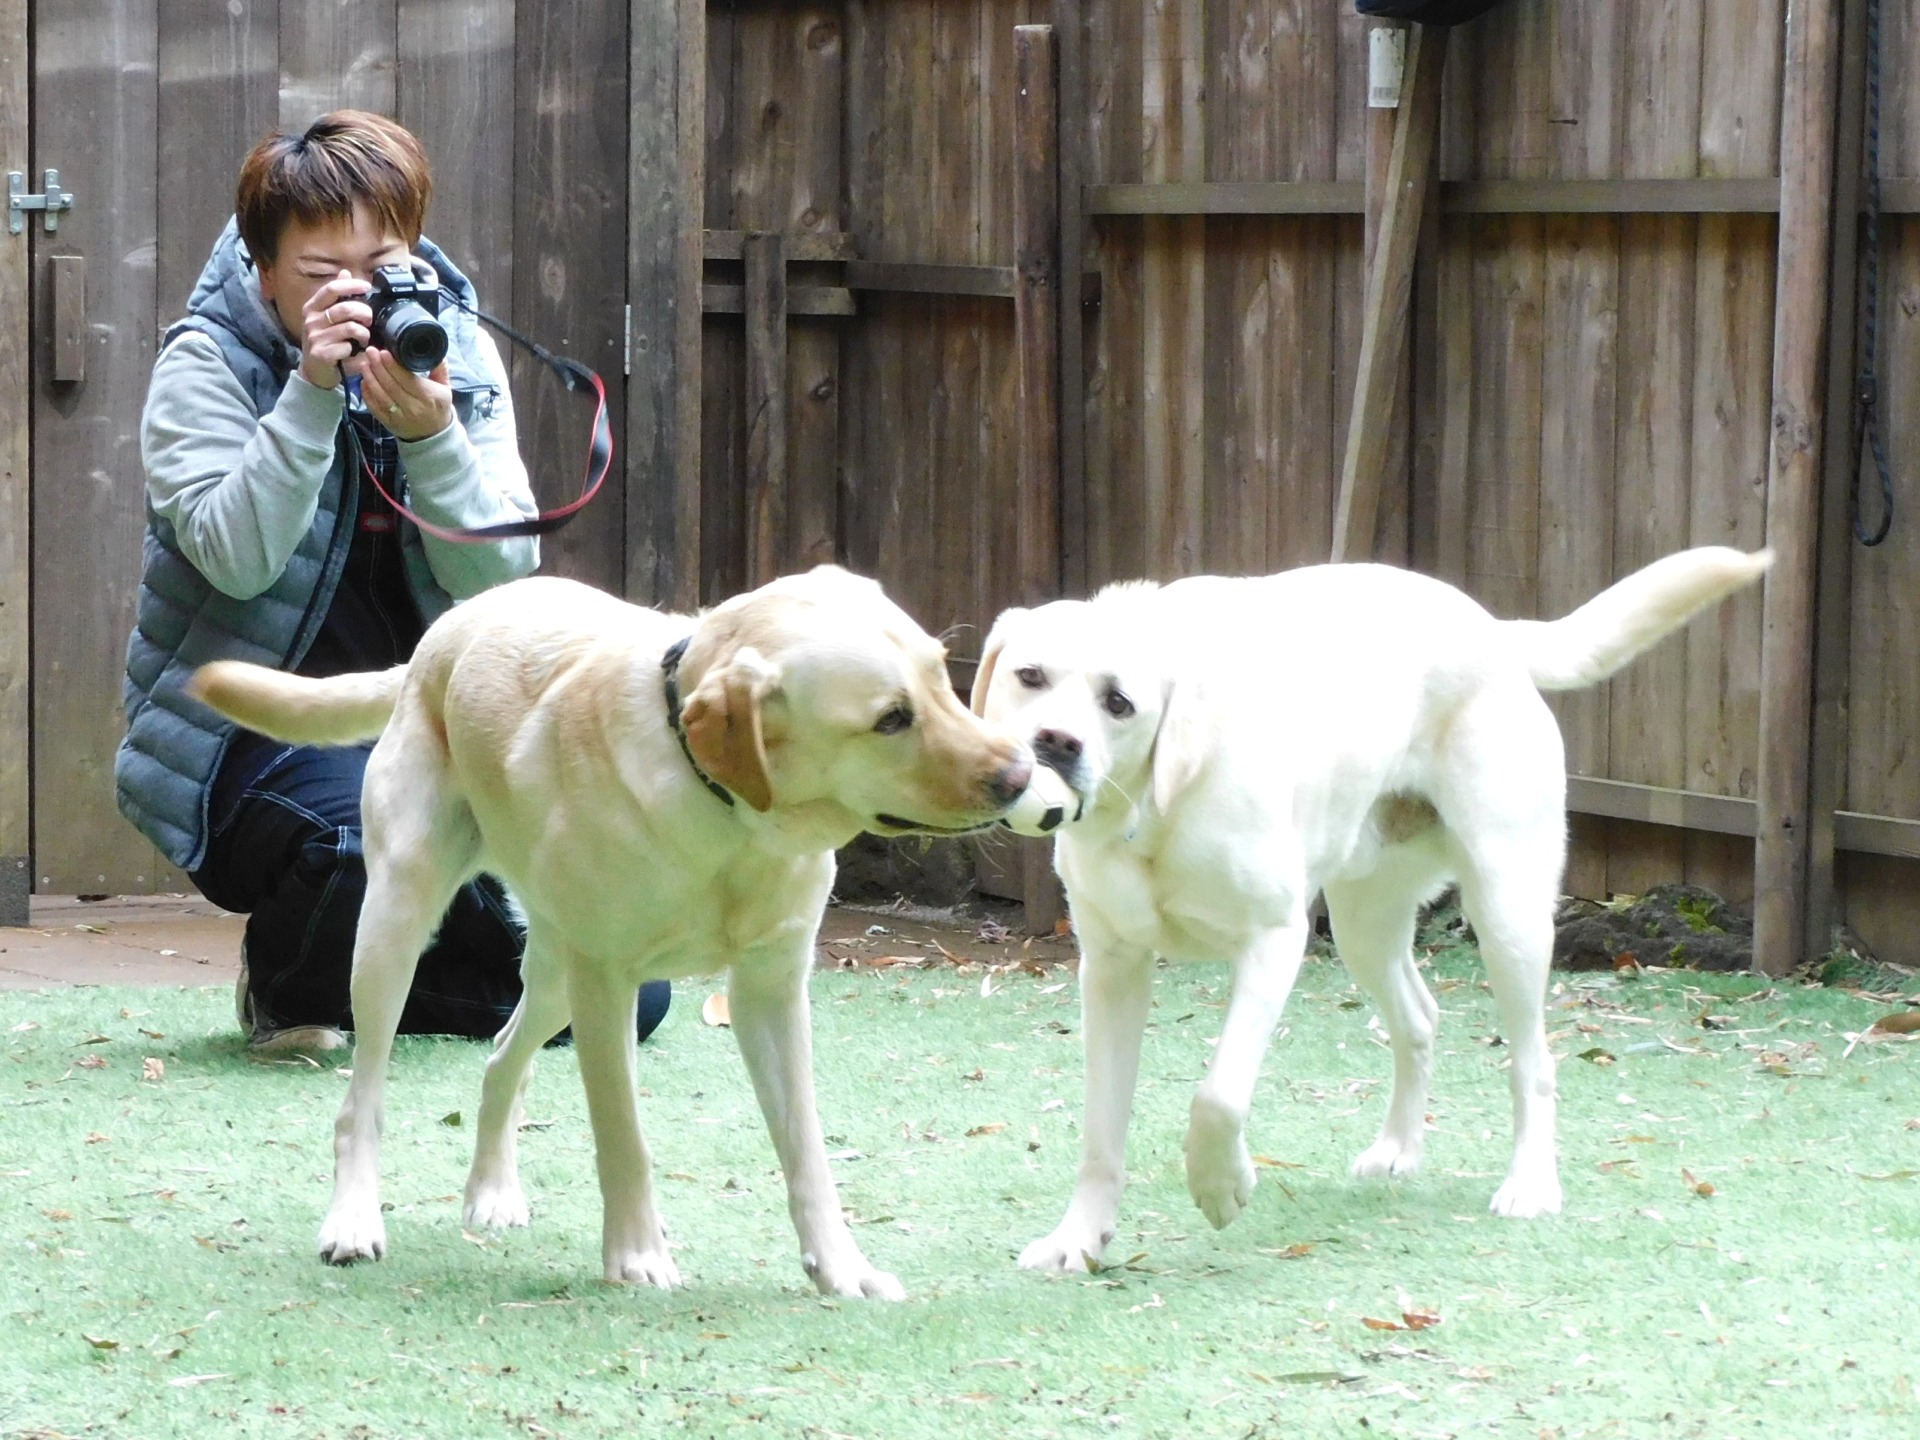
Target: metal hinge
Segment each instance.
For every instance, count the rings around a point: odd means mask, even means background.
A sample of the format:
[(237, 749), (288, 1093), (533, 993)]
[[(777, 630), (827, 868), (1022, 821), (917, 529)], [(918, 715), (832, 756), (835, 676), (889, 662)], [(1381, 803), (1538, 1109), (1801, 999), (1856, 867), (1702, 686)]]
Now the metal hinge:
[(24, 173), (15, 171), (7, 171), (8, 209), (8, 230), (18, 235), (23, 230), (25, 211), (44, 211), (44, 229), (48, 232), (56, 232), (58, 212), (73, 209), (74, 195), (60, 189), (59, 172), (55, 169), (45, 169), (44, 174), (45, 193), (26, 193)]

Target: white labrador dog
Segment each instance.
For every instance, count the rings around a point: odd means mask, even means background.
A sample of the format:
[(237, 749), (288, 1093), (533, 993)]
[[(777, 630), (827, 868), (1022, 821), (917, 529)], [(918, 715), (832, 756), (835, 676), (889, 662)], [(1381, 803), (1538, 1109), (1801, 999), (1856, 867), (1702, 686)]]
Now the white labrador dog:
[(1542, 1016), (1565, 847), (1565, 768), (1560, 732), (1539, 692), (1594, 685), (1701, 610), (1758, 578), (1771, 556), (1704, 547), (1670, 556), (1621, 581), (1559, 622), (1499, 621), (1451, 585), (1394, 568), (1363, 564), (1309, 567), (1268, 577), (1122, 584), (1093, 598), (1003, 613), (990, 634), (972, 694), (975, 711), (1018, 730), (1074, 793), (1055, 849), (1082, 949), (1086, 1097), (1080, 1174), (1064, 1220), (1020, 1256), (1029, 1269), (1085, 1269), (1113, 1238), (1124, 1181), (1123, 1156), (1155, 956), (1232, 961), (1231, 997), (1216, 1051), (1192, 1105), (1184, 1152), (1190, 1194), (1216, 1228), (1247, 1205), (1256, 1179), (1242, 1135), (1258, 1070), (1304, 954), (1310, 902), (1324, 891), (1339, 951), (1391, 1034), (1395, 1079), (1384, 1127), (1352, 1167), (1364, 1178), (1408, 1174), (1419, 1165), (1438, 1008), (1412, 961), (1417, 907), (1455, 879), (1482, 950), (1510, 1056), (1516, 1134), (1510, 1169), (1490, 1208), (1507, 1217), (1556, 1213), (1562, 1204), (1554, 1141), (1556, 1090)]
[(367, 766), (363, 802), (367, 889), (353, 959), (354, 1071), (335, 1129), (336, 1190), (318, 1244), (333, 1263), (380, 1257), (387, 1246), (378, 1188), (378, 1147), (391, 1045), (418, 956), (458, 886), (482, 869), (502, 877), (526, 913), (525, 992), (487, 1067), (463, 1219), (472, 1226), (521, 1225), (529, 1219), (514, 1152), (523, 1092), (536, 1050), (571, 1021), (593, 1129), (604, 1205), (603, 1260), (607, 1279), (668, 1287), (679, 1281), (657, 1211), (634, 1095), (633, 1015), (640, 982), (727, 972), (732, 1024), (785, 1174), (804, 1267), (823, 1293), (901, 1298), (900, 1284), (865, 1259), (842, 1216), (815, 1112), (806, 985), (837, 848), (858, 832), (957, 831), (988, 823), (1022, 792), (1033, 766), (1027, 746), (969, 713), (950, 688), (942, 648), (868, 580), (825, 566), (729, 601), (696, 619), (641, 609), (574, 582), (542, 577), (509, 584), (461, 604), (431, 627), (407, 667), (317, 681), (230, 661), (205, 666), (193, 681), (198, 698), (250, 728), (291, 742), (329, 744), (380, 736)]

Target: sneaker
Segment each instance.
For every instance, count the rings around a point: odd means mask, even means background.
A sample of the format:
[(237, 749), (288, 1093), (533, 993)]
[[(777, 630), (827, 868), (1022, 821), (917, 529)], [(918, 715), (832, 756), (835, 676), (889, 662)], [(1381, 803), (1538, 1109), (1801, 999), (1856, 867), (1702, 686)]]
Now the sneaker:
[(256, 1053), (329, 1052), (347, 1048), (351, 1043), (344, 1033), (334, 1027), (315, 1025), (274, 1028), (261, 1024), (256, 1014), (249, 988), (249, 968), (243, 943), (235, 995), (236, 1018), (240, 1029), (247, 1035), (249, 1050)]
[(312, 1025), (290, 1027), (277, 1030), (255, 1031), (250, 1034), (248, 1044), (249, 1052), (259, 1054), (274, 1054), (296, 1052), (326, 1053), (347, 1048), (351, 1043), (344, 1033), (332, 1027)]

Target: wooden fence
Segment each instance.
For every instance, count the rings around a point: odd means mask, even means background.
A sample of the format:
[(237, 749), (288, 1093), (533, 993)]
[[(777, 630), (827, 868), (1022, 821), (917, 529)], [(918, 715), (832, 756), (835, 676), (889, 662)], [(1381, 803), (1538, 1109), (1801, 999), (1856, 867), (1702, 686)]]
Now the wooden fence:
[[(964, 658), (996, 611), (1051, 574), (1070, 593), (1122, 576), (1270, 570), (1328, 557), (1364, 312), (1369, 176), (1378, 195), (1387, 130), (1366, 105), (1368, 24), (1333, 0), (855, 0), (538, 7), (505, 0), (366, 0), (338, 5), (41, 1), (30, 75), (0, 66), (0, 137), (34, 126), (30, 173), (58, 164), (77, 207), (34, 243), (32, 634), (0, 626), (0, 660), (33, 673), (31, 728), (18, 680), (0, 676), (3, 734), (34, 736), (31, 848), (23, 766), (0, 758), (0, 856), (32, 854), (42, 890), (135, 890), (179, 885), (113, 814), (107, 769), (118, 734), (118, 674), (140, 532), (136, 422), (156, 328), (177, 310), (226, 211), (234, 164), (259, 132), (348, 102), (390, 111), (426, 138), (440, 185), (428, 228), (470, 265), (490, 306), (611, 379), (626, 486), (549, 544), (547, 566), (644, 600), (695, 604), (776, 570), (835, 557), (875, 575)], [(1502, 615), (1556, 615), (1619, 575), (1684, 544), (1765, 540), (1779, 230), (1785, 0), (1514, 0), (1450, 36), (1441, 103), (1438, 191), (1416, 254), (1408, 394), (1385, 451), (1375, 554), (1456, 580)], [(1762, 600), (1739, 598), (1601, 689), (1558, 701), (1575, 778), (1573, 890), (1597, 895), (1685, 877), (1741, 899), (1751, 895), (1758, 778)], [(1839, 856), (1828, 872), (1842, 914), (1887, 955), (1920, 959), (1910, 913), (1920, 839), (1919, 499), (1903, 484), (1890, 540), (1874, 550), (1843, 543), (1827, 504), (1813, 777)], [(1882, 429), (1895, 472), (1920, 476), (1920, 87), (1910, 77), (1920, 0), (1884, 0), (1879, 321)], [(1054, 264), (1057, 486), (1031, 519), (1034, 428), (1020, 409), (1043, 278), (1016, 245), (1022, 70), (1014, 29), (1037, 21), (1057, 32), (1059, 245)], [(585, 424), (532, 370), (515, 372), (524, 443), (548, 503), (577, 486)], [(51, 259), (87, 259), (87, 381), (63, 387), (41, 372)], [(12, 469), (0, 502), (0, 562), (20, 546), (25, 489)], [(1828, 414), (1828, 493), (1845, 498), (1848, 415)], [(1838, 269), (1859, 258), (1852, 202), (1834, 223)], [(1838, 130), (1858, 175), (1857, 66)], [(1851, 325), (1836, 325), (1836, 378), (1852, 373)], [(1834, 0), (1855, 57), (1861, 0)], [(0, 27), (26, 33), (23, 0), (0, 0)], [(1021, 555), (1037, 524), (1058, 524), (1058, 545)]]

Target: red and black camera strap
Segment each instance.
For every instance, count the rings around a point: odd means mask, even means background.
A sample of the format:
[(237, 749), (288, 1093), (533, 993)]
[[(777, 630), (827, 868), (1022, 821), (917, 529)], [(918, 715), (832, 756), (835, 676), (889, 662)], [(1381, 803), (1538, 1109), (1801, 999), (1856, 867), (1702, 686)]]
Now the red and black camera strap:
[(579, 362), (563, 356), (557, 356), (496, 318), (462, 303), (449, 293), (447, 298), (526, 349), (558, 375), (568, 392), (591, 392), (597, 401), (582, 493), (568, 503), (527, 518), (474, 527), (445, 527), (426, 520), (406, 507), (386, 489), (354, 441), (364, 475), (387, 503), (424, 533), (453, 543), (485, 543), (501, 539), (548, 534), (563, 527), (598, 494), (612, 466), (613, 450), (604, 383), (597, 373)]

